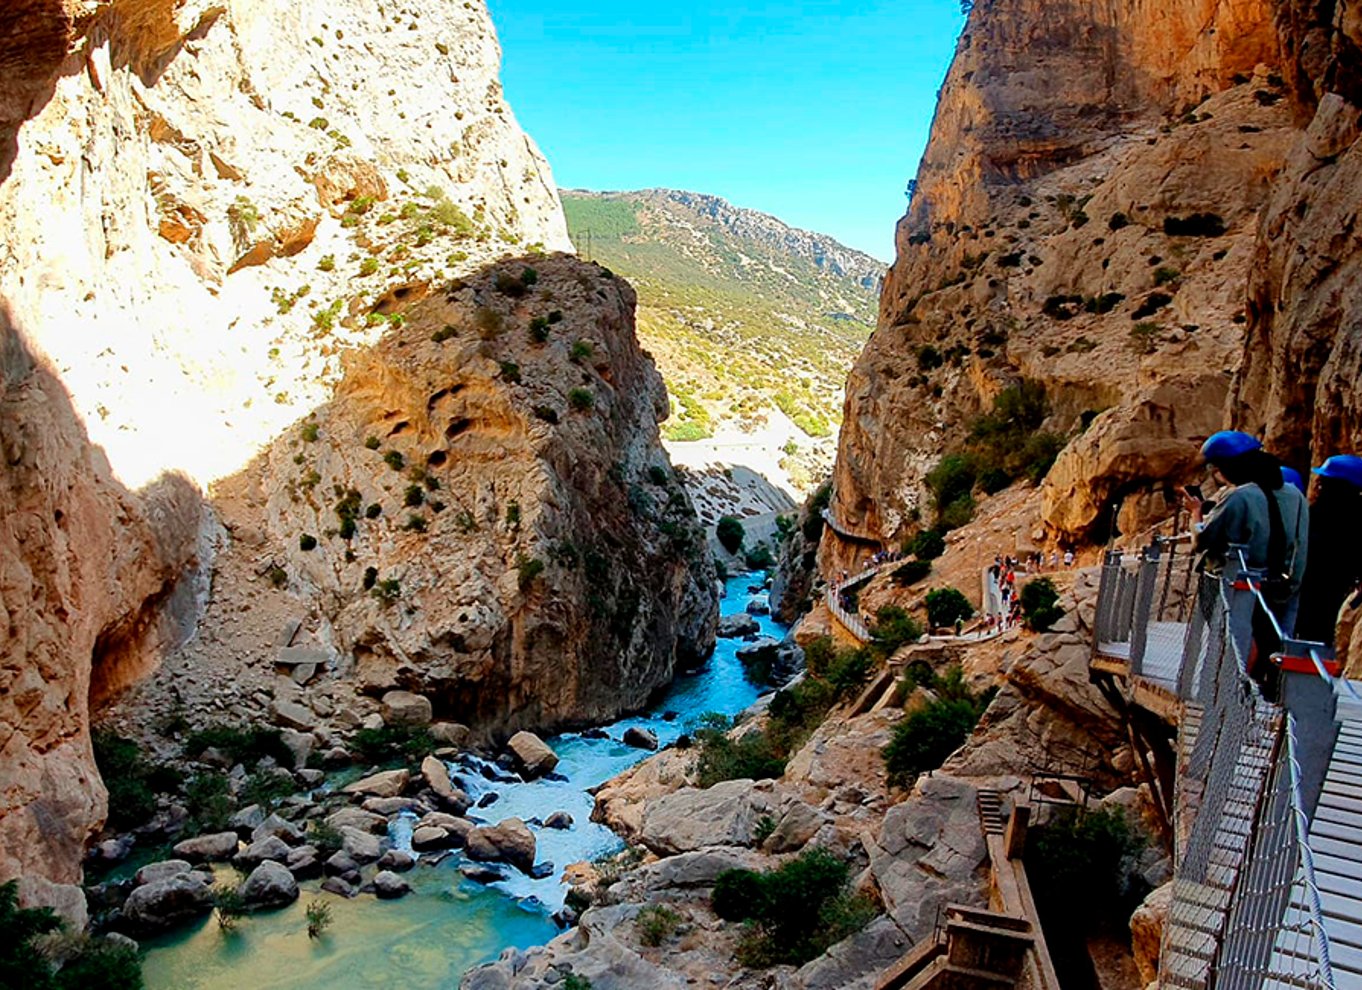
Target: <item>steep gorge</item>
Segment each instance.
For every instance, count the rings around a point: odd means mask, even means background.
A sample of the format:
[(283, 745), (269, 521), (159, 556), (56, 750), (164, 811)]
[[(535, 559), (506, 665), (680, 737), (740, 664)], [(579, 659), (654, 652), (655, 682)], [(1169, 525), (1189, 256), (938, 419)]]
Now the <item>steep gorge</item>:
[(1358, 440), (1355, 397), (1356, 201), (1355, 12), (1349, 4), (1292, 5), (1240, 0), (1191, 0), (1170, 4), (1028, 3), (994, 0), (975, 4), (947, 78), (882, 298), (878, 329), (850, 376), (835, 482), (834, 510), (845, 525), (893, 540), (931, 522), (924, 477), (945, 451), (963, 446), (971, 423), (1004, 387), (1026, 377), (1045, 383), (1051, 411), (1045, 427), (1070, 439), (1042, 486), (1039, 522), (1051, 538), (1081, 540), (1102, 536), (1113, 522), (1126, 533), (1171, 512), (1167, 486), (1193, 469), (1197, 439), (1231, 422), (1260, 431), (1298, 467)]
[[(85, 844), (105, 819), (105, 796), (90, 751), (92, 716), (143, 737), (166, 723), (255, 722), (314, 726), (326, 741), (379, 713), (378, 695), (397, 686), (426, 693), (440, 715), (495, 737), (521, 726), (580, 724), (639, 707), (680, 668), (699, 663), (713, 645), (717, 593), (691, 504), (673, 476), (657, 436), (666, 405), (660, 377), (634, 336), (634, 295), (627, 285), (556, 251), (570, 246), (550, 171), (501, 98), (498, 45), (485, 5), (237, 0), (21, 0), (0, 11), (0, 298), (4, 306), (3, 606), (4, 768), (0, 783), (0, 880), (23, 876), (26, 900), (47, 900), (80, 917), (79, 877)], [(276, 665), (290, 642), (312, 662)]]

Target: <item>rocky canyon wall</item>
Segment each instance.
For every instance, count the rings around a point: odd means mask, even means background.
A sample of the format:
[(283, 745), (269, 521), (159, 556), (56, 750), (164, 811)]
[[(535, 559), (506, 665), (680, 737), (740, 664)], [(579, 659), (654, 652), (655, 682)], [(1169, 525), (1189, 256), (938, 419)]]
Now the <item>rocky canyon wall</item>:
[[(104, 793), (91, 759), (90, 714), (117, 696), (124, 730), (146, 731), (153, 702), (194, 724), (262, 718), (301, 690), (275, 667), (281, 624), (323, 654), (326, 705), (398, 685), (426, 693), (439, 712), (488, 730), (588, 722), (632, 707), (712, 648), (718, 596), (693, 509), (657, 440), (666, 405), (660, 378), (634, 337), (632, 289), (555, 251), (569, 244), (549, 167), (502, 100), (497, 42), (485, 4), (269, 0), (16, 0), (0, 9), (0, 300), (5, 301), (4, 470), (0, 481), (0, 596), (9, 628), (0, 649), (5, 731), (0, 788), (0, 879), (22, 874), (30, 886), (78, 881), (83, 843), (104, 817)], [(213, 548), (211, 580), (183, 581)]]
[(155, 663), (155, 657), (184, 638), (196, 615), (189, 576), (202, 560), (203, 508), (197, 489), (183, 477), (168, 476), (135, 495), (114, 480), (102, 452), (90, 444), (61, 382), (29, 351), (8, 310), (0, 303), (0, 507), (0, 794), (0, 880), (22, 875), (24, 900), (55, 906), (80, 919), (84, 914), (83, 894), (66, 886), (79, 882), (85, 841), (105, 818), (105, 791), (94, 764), (89, 729), (90, 701)]
[(1231, 422), (1265, 433), (1275, 448), (1299, 464), (1359, 440), (1357, 310), (1356, 11), (1353, 4), (1212, 0), (1120, 4), (977, 2), (957, 46), (907, 213), (897, 228), (898, 255), (885, 286), (877, 331), (850, 376), (835, 482), (834, 510), (845, 526), (894, 540), (931, 521), (923, 478), (944, 452), (964, 445), (970, 424), (1007, 385), (1028, 377), (1046, 384), (1051, 412), (1045, 426), (1069, 441), (1042, 487), (1042, 521), (1060, 539), (1100, 538), (1113, 522), (1127, 532), (1171, 511), (1171, 485), (1193, 470), (1198, 439)]
[[(549, 249), (569, 246), (555, 187), (543, 157), (516, 123), (498, 82), (500, 50), (484, 3), (338, 2), (319, 4), (280, 0), (17, 0), (0, 15), (0, 292), (71, 390), (77, 408), (121, 479), (135, 486), (172, 467), (206, 484), (241, 467), (289, 422), (326, 399), (340, 375), (339, 349), (373, 343), (381, 328), (361, 327), (319, 339), (314, 317), (341, 297), (382, 295), (398, 268), (404, 277), (428, 277), (537, 244)], [(398, 219), (383, 232), (417, 238), (415, 208), (431, 234), (391, 259), (399, 238), (362, 234), (346, 211), (355, 201)]]
[[(383, 305), (403, 321), (375, 347), (349, 355), (335, 398), (279, 439), (245, 471), (217, 486), (215, 503), (242, 549), (233, 579), (257, 587), (256, 599), (297, 597), (316, 604), (341, 671), (374, 696), (398, 687), (428, 696), (438, 716), (494, 733), (597, 723), (641, 706), (680, 669), (697, 666), (713, 649), (717, 611), (714, 571), (695, 512), (660, 443), (658, 424), (668, 410), (662, 379), (634, 336), (634, 290), (602, 268), (562, 256), (508, 261), (451, 284), (409, 287)], [(235, 606), (225, 599), (208, 614), (227, 630)], [(224, 653), (259, 645), (228, 634)]]

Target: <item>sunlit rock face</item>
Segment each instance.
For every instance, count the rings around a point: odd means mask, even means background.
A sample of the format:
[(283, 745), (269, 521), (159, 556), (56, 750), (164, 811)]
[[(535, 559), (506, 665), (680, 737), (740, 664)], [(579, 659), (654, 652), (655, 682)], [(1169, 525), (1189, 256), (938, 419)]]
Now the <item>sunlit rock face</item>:
[[(1170, 510), (1161, 489), (1191, 469), (1199, 437), (1224, 423), (1247, 332), (1258, 318), (1245, 288), (1270, 232), (1262, 227), (1263, 210), (1282, 189), (1280, 176), (1302, 135), (1292, 105), (1293, 54), (1279, 32), (1276, 5), (1258, 0), (1182, 0), (1159, 4), (998, 2), (976, 3), (946, 79), (909, 210), (898, 226), (898, 255), (883, 292), (878, 329), (850, 376), (836, 473), (834, 510), (845, 526), (894, 538), (911, 533), (933, 510), (920, 481), (945, 450), (962, 445), (970, 422), (1008, 385), (1026, 376), (1046, 383), (1052, 412), (1044, 428), (1071, 436), (1092, 425), (1063, 453), (1044, 486), (1044, 521), (1051, 534), (1070, 539), (1097, 536), (1110, 524), (1112, 505), (1125, 500), (1124, 526), (1137, 526)], [(923, 347), (934, 348), (943, 360), (924, 359)]]
[[(568, 247), (557, 194), (546, 163), (515, 121), (498, 83), (499, 49), (485, 4), (269, 0), (16, 0), (0, 14), (0, 295), (70, 388), (78, 409), (121, 480), (139, 486), (165, 468), (179, 468), (205, 484), (238, 468), (284, 425), (325, 398), (340, 375), (339, 349), (376, 340), (377, 327), (322, 331), (313, 318), (338, 301), (380, 295), (394, 279), (428, 276), (528, 246)], [(355, 199), (374, 208), (357, 221), (344, 218)]]
[[(216, 506), (242, 546), (240, 572), (223, 575), (263, 597), (299, 594), (316, 603), (360, 690), (377, 696), (396, 687), (419, 692), (431, 699), (437, 716), (504, 735), (517, 728), (597, 723), (641, 706), (680, 669), (694, 666), (713, 649), (717, 611), (714, 572), (691, 502), (660, 445), (658, 423), (668, 408), (661, 378), (634, 335), (634, 290), (601, 267), (561, 256), (504, 262), (465, 280), (406, 289), (383, 304), (403, 322), (373, 348), (350, 355), (336, 397), (274, 443), (242, 473), (217, 485)], [(280, 567), (287, 593), (254, 576), (265, 559)], [(210, 606), (209, 623), (229, 631), (234, 605)]]
[(170, 476), (134, 495), (113, 479), (102, 452), (90, 444), (60, 381), (31, 354), (0, 304), (0, 499), (0, 727), (0, 881), (22, 875), (24, 901), (63, 908), (77, 920), (83, 917), (83, 896), (63, 886), (79, 882), (85, 840), (104, 819), (107, 795), (94, 765), (89, 732), (89, 708), (115, 687), (140, 674), (189, 632), (195, 616), (195, 570), (207, 559), (200, 495), (186, 479)]
[[(302, 613), (337, 662), (331, 673), (346, 690), (422, 689), (439, 710), (485, 727), (583, 722), (642, 704), (651, 691), (712, 647), (716, 593), (692, 509), (657, 443), (657, 418), (666, 412), (660, 379), (633, 337), (633, 292), (624, 284), (553, 253), (569, 246), (552, 177), (500, 95), (497, 43), (484, 4), (301, 3), (284, 0), (15, 0), (0, 10), (0, 296), (4, 373), (0, 403), (0, 611), (9, 627), (1, 646), (0, 879), (23, 874), (28, 898), (60, 903), (79, 876), (83, 846), (106, 812), (88, 736), (91, 713), (138, 681), (176, 698), (191, 646), (214, 675), (182, 702), (194, 717), (266, 717), (237, 702), (225, 665), (256, 658), (286, 618)], [(540, 288), (520, 295), (495, 288), (489, 263), (511, 254), (541, 270)], [(341, 537), (337, 503), (353, 489), (385, 511)], [(551, 342), (532, 340), (527, 321), (557, 310)], [(277, 596), (265, 635), (253, 624), (263, 589)], [(370, 434), (406, 459), (397, 470), (365, 444)], [(261, 661), (250, 675), (272, 688), (273, 666)], [(480, 314), (500, 306), (500, 340)], [(300, 420), (317, 425), (316, 439), (300, 441)], [(126, 725), (146, 725), (146, 710), (133, 710)]]

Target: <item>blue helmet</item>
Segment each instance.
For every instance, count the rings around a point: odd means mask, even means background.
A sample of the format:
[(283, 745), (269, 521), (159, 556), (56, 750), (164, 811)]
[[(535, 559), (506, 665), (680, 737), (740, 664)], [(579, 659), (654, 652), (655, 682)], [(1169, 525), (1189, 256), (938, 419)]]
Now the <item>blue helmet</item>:
[(1362, 490), (1362, 457), (1349, 454), (1330, 456), (1322, 466), (1311, 469), (1313, 473), (1322, 477), (1339, 479)]
[(1284, 482), (1293, 486), (1299, 490), (1302, 494), (1306, 494), (1306, 484), (1301, 474), (1294, 469), (1286, 466), (1282, 466), (1281, 471)]
[(1201, 449), (1202, 458), (1209, 462), (1229, 460), (1249, 452), (1261, 449), (1262, 445), (1256, 438), (1239, 431), (1225, 430), (1214, 433), (1206, 440)]

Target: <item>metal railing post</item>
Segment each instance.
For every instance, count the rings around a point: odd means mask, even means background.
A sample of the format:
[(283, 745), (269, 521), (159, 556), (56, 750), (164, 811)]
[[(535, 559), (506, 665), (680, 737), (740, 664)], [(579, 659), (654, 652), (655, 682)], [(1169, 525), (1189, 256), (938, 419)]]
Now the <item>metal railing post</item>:
[(1148, 632), (1160, 561), (1160, 546), (1157, 538), (1145, 551), (1139, 567), (1133, 603), (1130, 645), (1129, 675), (1134, 676), (1143, 674), (1144, 660), (1148, 639)]

